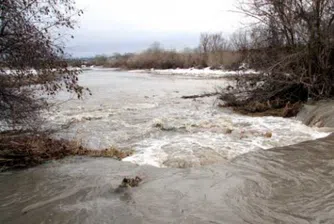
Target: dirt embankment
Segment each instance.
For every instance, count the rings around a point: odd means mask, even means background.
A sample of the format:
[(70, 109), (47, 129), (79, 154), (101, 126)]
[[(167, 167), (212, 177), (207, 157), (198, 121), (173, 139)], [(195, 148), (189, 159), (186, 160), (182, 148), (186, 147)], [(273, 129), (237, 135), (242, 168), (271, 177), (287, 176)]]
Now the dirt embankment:
[(243, 105), (238, 105), (220, 104), (217, 106), (224, 107), (228, 107), (232, 108), (235, 112), (249, 116), (267, 116), (290, 117), (295, 117), (306, 125), (312, 127), (318, 128), (320, 132), (321, 131), (330, 132), (334, 132), (334, 100), (325, 100), (321, 101), (309, 102), (305, 103), (299, 102), (292, 104), (288, 103), (284, 106), (281, 105), (277, 106), (271, 102), (264, 103), (260, 103), (256, 102)]
[(273, 100), (264, 102), (255, 101), (245, 102), (241, 101), (239, 102), (235, 96), (226, 94), (222, 98), (221, 94), (220, 99), (224, 101), (217, 106), (222, 107), (228, 107), (232, 108), (236, 112), (244, 115), (251, 116), (272, 116), (289, 118), (290, 117), (295, 117), (300, 111), (304, 103), (300, 101), (292, 103), (277, 100)]
[(297, 116), (297, 119), (302, 121), (304, 124), (309, 126), (318, 128), (321, 130), (325, 131), (334, 132), (334, 100), (325, 100), (327, 101), (322, 101), (305, 104), (300, 111)]

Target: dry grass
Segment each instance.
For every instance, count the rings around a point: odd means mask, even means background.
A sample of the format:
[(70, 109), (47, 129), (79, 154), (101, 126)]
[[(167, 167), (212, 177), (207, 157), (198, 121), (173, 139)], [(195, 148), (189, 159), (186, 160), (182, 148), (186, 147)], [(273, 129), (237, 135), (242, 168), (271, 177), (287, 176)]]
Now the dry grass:
[(122, 151), (112, 147), (109, 148), (104, 150), (88, 150), (88, 149), (77, 151), (79, 152), (75, 155), (84, 155), (94, 157), (106, 157), (113, 158), (119, 160), (121, 160), (132, 155), (133, 154), (133, 150), (126, 150)]
[(104, 150), (91, 150), (83, 147), (74, 141), (52, 139), (47, 135), (40, 135), (6, 134), (0, 134), (0, 170), (4, 171), (8, 169), (26, 168), (38, 165), (50, 160), (57, 160), (62, 159), (68, 156), (73, 156), (78, 155), (82, 156), (103, 157), (107, 157), (119, 160), (131, 155), (134, 152), (129, 150), (123, 152), (112, 147)]
[(223, 66), (228, 69), (233, 67), (233, 66), (241, 61), (241, 53), (232, 51), (223, 51), (208, 53), (205, 55), (202, 53), (196, 51), (186, 52), (180, 52), (172, 50), (161, 49), (157, 51), (151, 51), (147, 50), (140, 53), (128, 55), (120, 56), (118, 59), (114, 58), (109, 60), (106, 57), (106, 61), (102, 64), (99, 62), (92, 62), (97, 65), (101, 65), (107, 67), (115, 67), (127, 69), (165, 69), (186, 68), (190, 68), (195, 67), (199, 68), (210, 67), (214, 69), (219, 69)]

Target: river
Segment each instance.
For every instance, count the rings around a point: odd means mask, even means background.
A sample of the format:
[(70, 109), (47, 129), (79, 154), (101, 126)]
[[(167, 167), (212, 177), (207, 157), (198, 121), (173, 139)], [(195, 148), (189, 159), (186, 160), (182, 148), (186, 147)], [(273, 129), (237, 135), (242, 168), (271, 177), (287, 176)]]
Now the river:
[[(158, 75), (140, 73), (118, 72), (107, 70), (92, 70), (80, 75), (80, 82), (91, 89), (93, 96), (86, 96), (84, 100), (70, 100), (63, 104), (58, 103), (69, 98), (64, 92), (54, 100), (59, 106), (45, 116), (53, 127), (71, 123), (71, 127), (58, 133), (55, 137), (74, 139), (91, 148), (100, 149), (112, 146), (122, 149), (133, 149), (134, 154), (120, 162), (110, 159), (73, 157), (25, 170), (2, 173), (0, 177), (0, 223), (234, 223), (334, 223), (334, 195), (333, 191), (334, 137), (330, 136), (324, 139), (314, 140), (329, 135), (306, 126), (296, 119), (288, 119), (269, 117), (262, 118), (242, 116), (233, 113), (229, 109), (217, 107), (217, 100), (213, 97), (195, 99), (182, 99), (181, 96), (212, 92), (215, 87), (230, 85), (229, 79), (219, 79), (198, 77)], [(139, 187), (130, 189), (120, 193), (113, 191), (125, 176), (132, 177), (137, 175), (143, 178), (143, 182)]]

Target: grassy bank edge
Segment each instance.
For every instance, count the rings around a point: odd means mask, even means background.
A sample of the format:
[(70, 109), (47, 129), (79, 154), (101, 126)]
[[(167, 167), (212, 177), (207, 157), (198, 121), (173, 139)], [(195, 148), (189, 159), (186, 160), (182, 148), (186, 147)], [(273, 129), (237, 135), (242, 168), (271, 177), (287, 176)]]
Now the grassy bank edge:
[(55, 139), (46, 134), (36, 134), (0, 133), (0, 173), (8, 170), (21, 169), (32, 167), (42, 164), (48, 161), (63, 159), (68, 156), (80, 156), (101, 157), (105, 157), (120, 160), (129, 156), (134, 152), (130, 150), (119, 150), (113, 147), (101, 150), (94, 150), (86, 148), (79, 144), (78, 142), (61, 139)]

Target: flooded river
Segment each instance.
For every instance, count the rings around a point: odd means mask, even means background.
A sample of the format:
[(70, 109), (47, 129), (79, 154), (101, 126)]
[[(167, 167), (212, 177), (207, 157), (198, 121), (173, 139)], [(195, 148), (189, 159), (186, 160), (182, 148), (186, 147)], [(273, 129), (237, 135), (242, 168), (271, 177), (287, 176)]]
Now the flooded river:
[[(72, 123), (72, 127), (62, 133), (61, 137), (76, 139), (91, 148), (100, 149), (112, 146), (119, 148), (126, 148), (135, 150), (135, 154), (125, 160), (142, 165), (152, 165), (158, 167), (197, 167), (231, 159), (241, 154), (256, 150), (282, 146), (326, 136), (327, 134), (316, 131), (304, 125), (300, 121), (269, 117), (261, 118), (255, 118), (233, 114), (229, 109), (222, 109), (218, 107), (216, 97), (192, 99), (182, 99), (181, 96), (213, 92), (218, 87), (224, 87), (231, 83), (226, 79), (208, 79), (180, 76), (154, 75), (142, 73), (113, 72), (106, 70), (95, 70), (84, 73), (80, 78), (82, 85), (90, 87), (93, 97), (87, 97), (84, 101), (72, 100), (59, 106), (58, 110), (49, 115), (49, 119), (56, 124)], [(65, 94), (61, 99), (68, 99)]]
[[(92, 148), (99, 149), (112, 146), (134, 150), (134, 155), (121, 162), (110, 159), (75, 157), (53, 162), (27, 170), (10, 172), (0, 174), (0, 223), (233, 223), (334, 223), (334, 137), (330, 136), (324, 139), (314, 140), (329, 135), (306, 126), (298, 120), (268, 117), (264, 118), (256, 118), (237, 115), (225, 108), (219, 108), (214, 97), (195, 99), (180, 99), (184, 95), (190, 95), (213, 91), (215, 87), (228, 85), (230, 81), (222, 79), (207, 79), (190, 77), (143, 74), (102, 70), (88, 71), (81, 75), (82, 84), (89, 87), (94, 95), (83, 100), (71, 100), (58, 106), (57, 110), (47, 115), (49, 122), (55, 127), (70, 123), (71, 127), (58, 133), (56, 137), (75, 139)], [(138, 187), (119, 192), (113, 191), (125, 176), (133, 177), (137, 175), (143, 178), (143, 183)], [(56, 101), (67, 99), (68, 95), (62, 93)]]

